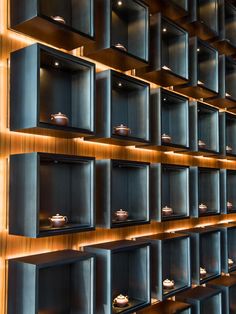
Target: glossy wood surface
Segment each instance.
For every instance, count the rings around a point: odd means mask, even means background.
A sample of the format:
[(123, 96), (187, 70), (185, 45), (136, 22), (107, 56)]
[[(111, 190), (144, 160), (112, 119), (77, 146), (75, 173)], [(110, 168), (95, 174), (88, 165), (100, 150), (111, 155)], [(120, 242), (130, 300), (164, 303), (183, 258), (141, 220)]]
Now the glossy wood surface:
[[(156, 163), (160, 162), (164, 163), (173, 164), (232, 169), (236, 169), (236, 162), (232, 160), (227, 161), (223, 159), (205, 158), (196, 157), (157, 151), (138, 149), (131, 147), (124, 147), (86, 142), (80, 139), (61, 139), (48, 136), (21, 134), (9, 131), (9, 77), (10, 65), (8, 61), (11, 52), (29, 45), (37, 41), (9, 30), (7, 27), (8, 13), (7, 0), (1, 0), (0, 5), (0, 102), (1, 103), (0, 110), (0, 279), (0, 314), (7, 314), (7, 276), (8, 264), (7, 260), (10, 258), (65, 249), (78, 249), (86, 245), (91, 244), (131, 238), (132, 237), (153, 234), (169, 230), (185, 228), (190, 228), (200, 224), (215, 224), (220, 221), (230, 219), (236, 220), (236, 214), (224, 215), (189, 219), (174, 221), (168, 221), (160, 223), (154, 222), (146, 225), (112, 229), (113, 230), (98, 228), (94, 231), (68, 235), (64, 235), (34, 239), (23, 237), (9, 235), (8, 230), (9, 184), (9, 157), (11, 154), (28, 153), (39, 151), (49, 153), (56, 153), (95, 157), (98, 159), (105, 159), (114, 158)], [(98, 62), (97, 67), (97, 71), (102, 71), (108, 68)], [(80, 56), (81, 52), (79, 49), (71, 52), (73, 55)], [(152, 88), (158, 87), (152, 83)]]

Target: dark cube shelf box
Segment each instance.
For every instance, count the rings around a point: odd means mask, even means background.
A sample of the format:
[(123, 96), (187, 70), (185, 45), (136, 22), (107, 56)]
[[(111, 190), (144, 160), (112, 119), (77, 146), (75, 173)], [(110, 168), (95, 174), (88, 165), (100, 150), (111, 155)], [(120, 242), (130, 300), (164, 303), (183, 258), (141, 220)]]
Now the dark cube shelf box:
[(175, 87), (176, 90), (191, 97), (193, 97), (197, 99), (204, 98), (214, 97), (218, 92), (218, 51), (214, 47), (210, 46), (207, 42), (203, 41), (196, 37), (191, 37), (189, 41), (190, 45), (190, 50), (189, 55), (190, 59), (189, 74), (189, 82)]
[[(97, 224), (102, 227), (110, 228), (119, 227), (124, 227), (130, 225), (134, 225), (148, 223), (150, 222), (149, 213), (149, 163), (117, 160), (97, 160), (96, 162), (97, 198)], [(116, 216), (116, 212), (121, 209), (128, 212), (128, 218), (125, 220), (119, 220)]]
[(95, 19), (96, 29), (96, 42), (86, 47), (85, 45), (84, 53), (87, 57), (124, 71), (143, 66), (148, 63), (149, 53), (149, 9), (144, 1), (136, 0), (129, 1), (107, 0), (95, 0), (95, 5), (96, 15)]
[[(75, 232), (91, 230), (95, 228), (94, 215), (95, 199), (94, 201), (95, 177), (94, 172), (95, 162), (94, 158), (42, 153), (31, 153), (27, 154), (13, 155), (10, 158), (10, 193), (9, 216), (9, 233), (12, 234), (33, 237), (40, 237)], [(52, 227), (48, 218), (58, 213), (68, 218), (68, 223), (61, 227)]]
[(234, 223), (225, 223), (223, 224), (219, 224), (217, 228), (221, 230), (221, 249), (222, 267), (222, 271), (227, 274), (232, 272), (236, 270), (236, 253), (235, 246), (236, 228), (236, 224)]
[(208, 314), (212, 313), (217, 314), (225, 314), (227, 313), (223, 312), (222, 301), (222, 292), (218, 289), (214, 289), (207, 287), (199, 286), (194, 288), (177, 295), (176, 297), (177, 301), (180, 301), (190, 303), (192, 306), (192, 313)]
[[(150, 142), (149, 129), (149, 106), (150, 88), (149, 84), (124, 74), (112, 70), (108, 70), (97, 74), (96, 99), (96, 134), (94, 137), (88, 138), (88, 140), (110, 144), (128, 146), (146, 144)], [(116, 132), (116, 128), (120, 126), (125, 126), (127, 129), (127, 134), (122, 134)]]
[(169, 20), (164, 18), (159, 12), (151, 17), (151, 29), (150, 33), (152, 39), (150, 43), (150, 60), (149, 65), (136, 70), (136, 75), (150, 81), (163, 86), (168, 86), (184, 84), (188, 81), (188, 33), (181, 27)]
[(59, 313), (96, 314), (95, 305), (95, 259), (93, 255), (86, 253), (70, 250), (69, 250), (22, 257), (9, 260), (8, 281), (8, 314)]
[[(158, 221), (161, 221), (177, 219), (181, 219), (189, 217), (189, 167), (175, 165), (159, 164), (151, 164), (151, 190), (150, 194), (151, 212), (151, 218)], [(172, 208), (172, 212), (167, 210)]]
[(220, 174), (221, 198), (221, 209), (222, 213), (226, 214), (235, 213), (236, 211), (236, 196), (235, 192), (236, 180), (236, 170), (222, 169), (220, 170)]
[(218, 16), (219, 4), (219, 0), (192, 0), (189, 10), (190, 10), (188, 17), (183, 19), (184, 26), (190, 33), (192, 35), (196, 35), (203, 40), (211, 40), (219, 37), (219, 21)]
[[(221, 232), (219, 229), (215, 229), (211, 227), (202, 227), (198, 228), (195, 228), (183, 230), (180, 231), (181, 235), (183, 233), (190, 235), (191, 243), (191, 264), (192, 280), (194, 284), (199, 285), (204, 283), (210, 280), (220, 276), (221, 272)], [(200, 274), (200, 268), (205, 269), (207, 273), (200, 275)]]
[(158, 303), (137, 312), (139, 314), (184, 314), (191, 314), (191, 305), (187, 304), (187, 303), (169, 300), (165, 300), (162, 302), (158, 302)]
[(219, 111), (218, 109), (200, 102), (190, 102), (190, 124), (189, 122), (190, 128), (190, 154), (207, 155), (215, 155), (219, 154)]
[[(89, 136), (94, 133), (94, 95), (95, 65), (86, 61), (40, 44), (35, 44), (11, 53), (11, 73), (10, 82), (11, 86), (10, 101), (10, 127), (11, 131), (17, 131), (21, 132), (62, 137), (72, 137)], [(63, 126), (54, 123), (51, 119), (51, 114), (56, 114), (59, 112), (66, 115), (69, 120), (68, 124)]]
[(220, 214), (220, 169), (211, 168), (195, 167), (190, 167), (190, 213), (192, 217), (200, 217), (204, 216)]
[(222, 276), (218, 278), (208, 282), (207, 285), (208, 286), (212, 288), (221, 290), (222, 294), (222, 298), (223, 312), (225, 314), (231, 314), (236, 313), (236, 276)]
[(189, 14), (189, 0), (155, 0), (157, 1), (149, 0), (144, 0), (148, 3), (150, 10), (151, 13), (155, 13), (160, 12), (165, 16), (171, 19), (172, 20), (177, 20)]
[[(166, 90), (162, 88), (156, 89), (151, 89), (150, 120), (151, 127), (150, 136), (151, 137), (150, 144), (145, 145), (145, 149), (158, 150), (162, 150), (181, 151), (189, 149), (189, 103), (188, 98), (182, 96), (173, 92)], [(167, 135), (170, 138), (162, 138)]]
[[(152, 281), (151, 285), (152, 285), (151, 293), (152, 297), (161, 301), (175, 295), (181, 291), (191, 288), (190, 254), (190, 239), (188, 235), (177, 233), (162, 233), (139, 238), (145, 240), (151, 243), (151, 261)], [(174, 280), (174, 287), (171, 289), (165, 289), (163, 283), (165, 279)]]
[(52, 45), (69, 50), (83, 46), (94, 40), (94, 0), (53, 0), (49, 1), (45, 0), (32, 0), (29, 6), (28, 0), (17, 1), (19, 0), (10, 0), (10, 26), (12, 29), (33, 37), (41, 41), (44, 41)]
[(236, 139), (234, 135), (236, 131), (236, 115), (228, 113), (229, 112), (221, 112), (220, 115), (220, 153), (227, 158), (232, 159), (236, 157)]
[[(107, 243), (103, 243), (85, 247), (85, 252), (90, 252), (96, 255), (96, 262), (97, 276), (96, 280), (97, 284), (96, 305), (96, 314), (116, 314), (121, 313), (123, 314), (132, 313), (150, 304), (150, 244), (143, 241), (133, 241), (124, 240)], [(129, 296), (129, 303), (124, 307), (117, 307), (112, 301), (120, 294)]]
[(219, 38), (213, 44), (219, 51), (222, 54), (230, 55), (234, 55), (236, 52), (236, 38), (235, 34), (236, 24), (236, 3), (232, 4), (229, 1), (225, 0), (220, 0), (219, 9)]
[(236, 91), (235, 87), (236, 75), (236, 61), (232, 58), (228, 56), (222, 55), (220, 55), (219, 60), (219, 94), (216, 96), (207, 99), (207, 102), (222, 108), (227, 108), (231, 111), (236, 112)]

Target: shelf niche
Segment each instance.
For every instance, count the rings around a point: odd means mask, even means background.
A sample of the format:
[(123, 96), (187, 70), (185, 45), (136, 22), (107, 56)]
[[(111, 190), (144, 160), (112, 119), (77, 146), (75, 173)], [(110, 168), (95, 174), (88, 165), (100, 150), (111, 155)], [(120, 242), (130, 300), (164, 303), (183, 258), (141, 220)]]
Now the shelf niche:
[(235, 313), (236, 309), (236, 276), (222, 276), (218, 278), (211, 281), (207, 283), (207, 286), (212, 288), (221, 290), (222, 294), (222, 301), (223, 309), (222, 309), (224, 314), (228, 314)]
[(10, 0), (10, 27), (14, 30), (50, 44), (67, 50), (71, 50), (87, 44), (94, 41), (94, 0), (54, 0), (50, 1), (44, 0), (34, 0), (29, 7), (28, 0), (23, 0), (19, 2), (18, 0)]
[(213, 97), (217, 95), (218, 91), (218, 51), (214, 47), (210, 46), (207, 42), (203, 41), (196, 37), (191, 37), (189, 41), (190, 47), (189, 58), (190, 56), (189, 77), (189, 82), (175, 87), (177, 91), (184, 94), (197, 99)]
[(149, 8), (143, 1), (137, 0), (129, 1), (107, 0), (95, 0), (95, 8), (96, 14), (95, 18), (96, 36), (96, 42), (88, 46), (85, 46), (84, 55), (90, 58), (107, 65), (124, 71), (144, 66), (148, 63), (149, 57)]
[(190, 12), (187, 18), (183, 18), (181, 22), (188, 31), (192, 37), (194, 34), (203, 40), (212, 40), (218, 38), (219, 34), (219, 20), (218, 16), (219, 4), (219, 0), (192, 0), (190, 7)]
[(151, 212), (151, 217), (153, 220), (162, 221), (168, 220), (188, 218), (189, 216), (189, 167), (175, 165), (159, 164), (151, 164), (151, 190), (150, 194)]
[(222, 230), (221, 231), (221, 249), (222, 267), (222, 271), (226, 274), (228, 274), (234, 271), (236, 271), (236, 257), (235, 246), (236, 228), (236, 224), (234, 223), (224, 223), (218, 225), (218, 229)]
[(220, 169), (220, 176), (221, 196), (221, 210), (223, 214), (227, 214), (236, 213), (236, 197), (235, 193), (236, 179), (236, 170), (224, 169)]
[[(152, 279), (151, 294), (152, 298), (157, 299), (161, 301), (171, 297), (172, 296), (191, 287), (190, 255), (190, 239), (188, 235), (182, 234), (166, 233), (162, 233), (139, 238), (138, 239), (146, 240), (151, 243), (151, 259)], [(163, 283), (165, 279), (174, 280), (174, 287), (171, 289), (165, 289)]]
[(196, 167), (192, 166), (194, 167), (190, 167), (190, 213), (192, 217), (197, 217), (197, 218), (205, 216), (214, 215), (220, 214), (220, 169), (210, 168)]
[(136, 70), (136, 75), (159, 85), (164, 86), (171, 86), (185, 84), (188, 80), (188, 33), (184, 29), (161, 15), (161, 12), (151, 16), (151, 26), (150, 35), (152, 39), (150, 43), (150, 60), (149, 65)]
[[(97, 286), (96, 303), (96, 314), (116, 314), (120, 313), (125, 314), (135, 312), (150, 304), (150, 244), (143, 241), (133, 241), (124, 240), (107, 243), (97, 244), (90, 246), (85, 246), (85, 251), (96, 255), (96, 282)], [(124, 307), (117, 307), (113, 302), (114, 299), (121, 294), (129, 297), (129, 303)]]
[(208, 287), (199, 286), (194, 288), (193, 288), (181, 293), (176, 296), (176, 300), (179, 301), (186, 302), (192, 305), (192, 309), (193, 313), (210, 314), (208, 313), (221, 314), (225, 314), (227, 313), (223, 312), (222, 303), (222, 294), (221, 290), (217, 289), (213, 289)]
[(163, 15), (172, 20), (177, 20), (189, 14), (189, 0), (155, 0), (157, 1), (149, 0), (145, 0), (149, 6), (150, 10), (152, 14), (159, 12), (161, 12)]
[[(191, 261), (192, 283), (198, 285), (203, 284), (212, 279), (219, 277), (221, 273), (221, 231), (212, 227), (201, 227), (197, 228), (194, 228), (182, 230), (179, 232), (190, 236), (191, 242)], [(202, 273), (200, 276), (200, 268), (205, 269), (206, 273)], [(216, 313), (214, 312), (207, 312), (210, 313)]]
[[(94, 93), (95, 71), (95, 65), (89, 62), (73, 56), (45, 46), (40, 44), (35, 44), (11, 53), (10, 100), (10, 130), (14, 131), (67, 138), (85, 136), (83, 137), (94, 135)], [(68, 117), (67, 125), (58, 120), (52, 120), (52, 115), (62, 113)], [(65, 118), (60, 117), (64, 122)]]
[(189, 149), (189, 103), (188, 98), (162, 88), (155, 89), (151, 89), (150, 104), (150, 139), (150, 144), (144, 146), (145, 149), (155, 150), (159, 151), (161, 150), (180, 151), (184, 151)]
[(137, 314), (182, 314), (191, 314), (191, 305), (187, 304), (187, 303), (169, 300), (165, 300), (163, 301), (158, 303), (137, 312)]
[(57, 313), (96, 314), (95, 305), (95, 259), (93, 255), (86, 253), (70, 250), (60, 251), (22, 257), (9, 260), (8, 279), (8, 314)]
[[(96, 195), (97, 215), (97, 225), (101, 227), (111, 228), (145, 224), (150, 222), (149, 213), (149, 163), (129, 161), (116, 160), (97, 160), (96, 163), (97, 197)], [(128, 217), (120, 217), (116, 214), (121, 209), (124, 211), (128, 212)]]
[[(20, 235), (34, 238), (61, 234), (73, 232), (86, 231), (95, 229), (94, 214), (95, 201), (94, 198), (94, 191), (95, 187), (94, 176), (95, 160), (91, 157), (82, 157), (42, 153), (30, 153), (10, 156), (10, 183), (9, 226), (9, 234)], [(68, 221), (63, 227), (56, 227), (50, 224), (49, 218), (57, 214), (68, 217)]]
[(219, 11), (219, 39), (212, 43), (218, 50), (220, 54), (231, 55), (235, 55), (236, 53), (236, 40), (235, 36), (236, 22), (236, 2), (233, 6), (229, 1), (225, 0), (220, 0)]
[(205, 155), (205, 156), (212, 155), (218, 155), (220, 150), (219, 145), (219, 111), (218, 109), (201, 102), (195, 102), (190, 102), (189, 109), (190, 107), (190, 154)]
[(212, 104), (222, 108), (224, 109), (226, 108), (233, 112), (236, 112), (236, 91), (235, 87), (236, 75), (236, 61), (232, 58), (228, 56), (222, 55), (220, 55), (219, 60), (219, 94), (216, 96), (208, 98), (206, 101)]
[(236, 115), (228, 113), (229, 112), (220, 112), (220, 151), (221, 155), (226, 156), (227, 159), (234, 159), (236, 156), (236, 139), (234, 135), (236, 132)]
[[(140, 145), (148, 144), (150, 140), (149, 131), (149, 108), (150, 88), (149, 84), (124, 74), (112, 70), (108, 70), (103, 72), (97, 73), (96, 100), (96, 136), (88, 138), (88, 140), (102, 143), (127, 146)], [(117, 131), (118, 127), (123, 127), (122, 133)]]

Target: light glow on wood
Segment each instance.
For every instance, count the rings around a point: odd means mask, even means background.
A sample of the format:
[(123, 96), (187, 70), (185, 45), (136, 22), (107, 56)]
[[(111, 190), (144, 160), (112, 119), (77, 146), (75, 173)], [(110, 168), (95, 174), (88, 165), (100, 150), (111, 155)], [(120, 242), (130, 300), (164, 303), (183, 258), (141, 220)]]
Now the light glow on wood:
[[(170, 232), (193, 227), (201, 221), (198, 226), (213, 224), (224, 221), (225, 215), (214, 216), (205, 218), (195, 219), (187, 219), (175, 221), (167, 221), (162, 223), (152, 222), (148, 225), (120, 228), (109, 230), (98, 228), (94, 231), (60, 236), (56, 236), (36, 239), (32, 239), (19, 236), (13, 236), (8, 234), (7, 221), (8, 221), (9, 169), (8, 161), (11, 154), (33, 152), (37, 151), (42, 152), (57, 153), (86, 156), (94, 156), (98, 159), (124, 159), (160, 163), (166, 163), (212, 167), (219, 167), (229, 169), (236, 169), (236, 161), (224, 159), (204, 158), (170, 152), (165, 153), (161, 152), (151, 151), (144, 148), (122, 147), (100, 143), (89, 142), (82, 139), (61, 139), (52, 137), (10, 132), (8, 127), (9, 77), (9, 70), (7, 61), (11, 52), (36, 42), (36, 40), (12, 31), (7, 28), (7, 0), (2, 0), (0, 3), (0, 30), (2, 46), (0, 50), (0, 100), (1, 104), (0, 109), (0, 251), (0, 314), (6, 314), (7, 282), (7, 260), (11, 258), (65, 249), (80, 249), (85, 245), (138, 237), (145, 235), (149, 235), (166, 231)], [(109, 68), (104, 65), (96, 62), (98, 72)], [(80, 57), (81, 51), (77, 48), (72, 54)], [(236, 221), (236, 214), (231, 214), (232, 220)], [(155, 88), (158, 86), (152, 83), (150, 88)], [(94, 61), (88, 58), (82, 57), (92, 62)]]

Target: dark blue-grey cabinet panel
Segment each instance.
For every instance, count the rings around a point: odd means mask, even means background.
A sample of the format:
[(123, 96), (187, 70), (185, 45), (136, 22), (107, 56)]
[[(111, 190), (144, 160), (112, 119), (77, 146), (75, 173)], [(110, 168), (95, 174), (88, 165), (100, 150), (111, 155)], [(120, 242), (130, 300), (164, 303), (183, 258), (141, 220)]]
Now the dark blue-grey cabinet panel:
[(219, 61), (218, 52), (214, 47), (210, 46), (207, 42), (203, 41), (196, 37), (191, 37), (189, 41), (189, 82), (175, 87), (176, 90), (191, 97), (198, 99), (203, 98), (207, 98), (216, 96), (218, 92), (218, 65)]
[[(191, 287), (191, 280), (190, 257), (190, 240), (189, 235), (177, 233), (162, 233), (139, 238), (145, 240), (151, 243), (151, 275), (152, 297), (161, 301), (166, 299), (178, 293)], [(164, 285), (164, 280), (170, 280), (174, 282), (174, 286), (167, 289)]]
[(191, 305), (183, 302), (169, 300), (165, 300), (161, 302), (160, 302), (137, 312), (139, 314), (184, 314), (191, 314)]
[(150, 34), (151, 38), (150, 47), (150, 60), (149, 65), (136, 70), (136, 75), (162, 86), (170, 86), (183, 84), (187, 82), (189, 77), (188, 64), (188, 50), (189, 44), (187, 31), (161, 15), (161, 13), (158, 13), (151, 16), (151, 27)]
[(25, 0), (20, 1), (16, 0), (10, 0), (10, 26), (12, 29), (30, 36), (55, 46), (69, 50), (88, 44), (94, 40), (94, 0), (53, 0), (49, 1), (45, 0), (33, 0), (29, 1)]
[(189, 12), (188, 16), (184, 17), (180, 21), (188, 31), (192, 37), (194, 34), (203, 40), (214, 40), (218, 38), (219, 34), (219, 4), (220, 0), (191, 0), (189, 7)]
[(222, 294), (222, 298), (223, 314), (230, 314), (235, 312), (236, 306), (236, 276), (222, 276), (218, 278), (213, 280), (212, 280), (207, 283), (207, 286), (216, 289), (221, 290)]
[(190, 167), (190, 215), (193, 217), (200, 217), (204, 216), (220, 214), (220, 169), (211, 168), (195, 167)]
[[(11, 53), (10, 86), (10, 130), (20, 132), (55, 136), (67, 138), (85, 136), (83, 137), (94, 135), (95, 127), (94, 118), (95, 65), (89, 62), (73, 56), (40, 44), (35, 44)], [(67, 123), (61, 124), (52, 117), (59, 113), (67, 117)]]
[(235, 35), (236, 21), (236, 4), (235, 2), (231, 4), (230, 1), (224, 0), (219, 0), (219, 37), (213, 44), (219, 51), (222, 54), (230, 55), (234, 55), (236, 52), (236, 39)]
[(226, 156), (227, 159), (232, 159), (236, 157), (236, 140), (235, 136), (236, 132), (236, 116), (227, 112), (220, 112), (220, 151), (221, 155)]
[(196, 228), (181, 230), (181, 233), (189, 234), (191, 242), (191, 264), (192, 280), (194, 284), (199, 285), (217, 277), (221, 275), (221, 230), (209, 227), (200, 227)]
[(236, 247), (235, 243), (236, 235), (236, 224), (234, 223), (222, 223), (224, 224), (219, 224), (219, 227), (218, 227), (221, 231), (221, 254), (222, 268), (222, 272), (226, 274), (231, 273), (231, 272), (236, 270), (236, 252), (235, 247)]
[[(123, 240), (99, 244), (84, 247), (85, 251), (96, 255), (96, 259), (97, 275), (96, 280), (97, 284), (96, 303), (96, 314), (114, 314), (121, 313), (123, 314), (132, 313), (150, 304), (150, 244), (145, 241), (133, 241)], [(129, 300), (128, 304), (124, 307), (118, 307), (113, 301), (120, 294), (128, 296)]]
[(96, 36), (96, 41), (92, 44), (84, 47), (84, 54), (90, 58), (112, 67), (125, 71), (143, 66), (148, 63), (149, 57), (149, 7), (141, 0), (124, 1), (104, 0), (95, 0), (95, 8), (96, 14), (95, 18)]
[(226, 314), (223, 310), (222, 298), (222, 294), (221, 290), (217, 289), (213, 289), (208, 287), (199, 286), (186, 291), (181, 293), (176, 296), (177, 301), (187, 302), (188, 303), (192, 305), (192, 313), (195, 314), (208, 314), (212, 313), (217, 314)]
[(95, 299), (95, 257), (91, 254), (70, 250), (67, 250), (22, 257), (9, 260), (8, 277), (8, 314), (56, 313), (96, 314)]
[(190, 138), (190, 148), (191, 154), (215, 155), (219, 153), (219, 111), (218, 109), (201, 102), (190, 102), (190, 124), (189, 122), (190, 128), (189, 134)]
[[(12, 155), (10, 158), (10, 179), (9, 224), (9, 233), (12, 234), (33, 237), (38, 237), (90, 230), (95, 228), (95, 198), (94, 194), (95, 188), (95, 162), (94, 158), (42, 153), (29, 153), (27, 154)], [(64, 226), (58, 227), (51, 225), (49, 218), (57, 214), (66, 216), (68, 220)]]
[[(149, 84), (137, 79), (112, 70), (107, 70), (97, 74), (96, 99), (96, 133), (94, 137), (88, 138), (88, 140), (110, 144), (127, 146), (145, 144), (149, 143), (150, 139), (149, 130), (149, 108), (150, 88)], [(122, 127), (121, 133), (117, 130)]]
[(236, 197), (235, 193), (236, 179), (236, 172), (235, 170), (225, 169), (221, 169), (220, 172), (220, 176), (221, 196), (221, 212), (225, 214), (235, 213), (236, 211)]
[(235, 89), (236, 83), (235, 85), (236, 77), (236, 62), (232, 57), (223, 55), (219, 55), (219, 91), (218, 95), (216, 95), (207, 99), (207, 102), (222, 108), (226, 108), (230, 110), (231, 111), (235, 112), (236, 106), (236, 87)]
[[(145, 224), (150, 222), (149, 211), (149, 163), (118, 160), (96, 160), (96, 172), (97, 188), (96, 192), (97, 222), (98, 226), (109, 228), (119, 227), (123, 227), (131, 225)], [(121, 218), (119, 213), (120, 208), (127, 213), (127, 217)]]
[(189, 146), (189, 103), (188, 98), (167, 90), (161, 88), (156, 89), (152, 89), (150, 99), (150, 144), (145, 145), (145, 149), (157, 150), (161, 150), (182, 151), (188, 150)]
[(154, 13), (160, 12), (165, 16), (171, 19), (172, 20), (177, 20), (177, 21), (181, 18), (188, 15), (189, 11), (189, 0), (155, 0), (157, 1), (149, 0), (145, 0), (148, 4), (150, 8), (150, 12), (153, 14)]
[(153, 220), (162, 221), (176, 219), (181, 219), (189, 217), (189, 206), (190, 208), (189, 199), (189, 167), (175, 165), (161, 164), (151, 164), (150, 172), (151, 172), (150, 176), (151, 180), (150, 187), (150, 199), (151, 217)]

